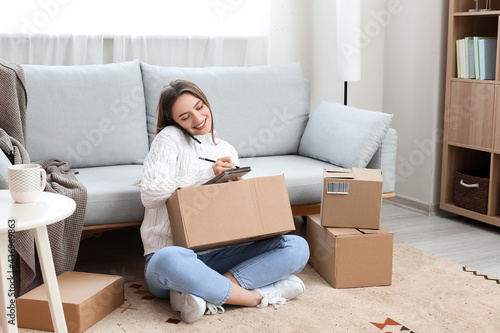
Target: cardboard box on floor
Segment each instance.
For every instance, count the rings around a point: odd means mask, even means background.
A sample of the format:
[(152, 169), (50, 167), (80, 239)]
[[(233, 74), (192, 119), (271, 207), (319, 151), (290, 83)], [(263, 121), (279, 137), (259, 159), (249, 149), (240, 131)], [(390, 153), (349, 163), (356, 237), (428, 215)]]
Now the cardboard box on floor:
[(358, 228), (378, 229), (380, 225), (383, 188), (383, 178), (379, 169), (370, 169), (354, 168), (350, 169), (334, 168), (324, 168), (324, 182), (321, 205), (321, 225), (325, 227)]
[[(59, 287), (62, 301), (68, 332), (73, 333), (81, 333), (106, 316), (122, 304), (124, 300), (124, 292), (123, 277), (119, 276), (77, 272), (65, 272), (57, 277)], [(18, 327), (25, 328), (48, 331), (54, 331), (51, 316), (47, 299), (47, 294), (45, 285), (41, 285), (16, 299)]]
[(333, 288), (347, 288), (392, 285), (393, 234), (382, 228), (378, 230), (370, 229), (340, 228), (326, 228), (320, 225), (320, 214), (308, 216), (307, 227), (307, 239), (310, 249), (310, 258), (309, 263)]
[(260, 177), (225, 183), (183, 188), (176, 190), (166, 203), (170, 221), (174, 245), (186, 247), (197, 251), (202, 250), (252, 241), (282, 234), (295, 230), (293, 218), (284, 176)]

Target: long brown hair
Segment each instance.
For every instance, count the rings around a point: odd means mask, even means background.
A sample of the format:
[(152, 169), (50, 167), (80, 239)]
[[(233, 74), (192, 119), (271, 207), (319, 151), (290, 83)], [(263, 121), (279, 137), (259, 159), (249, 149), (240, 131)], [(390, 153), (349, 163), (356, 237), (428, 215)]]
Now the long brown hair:
[(214, 133), (214, 125), (213, 116), (209, 102), (202, 90), (197, 85), (190, 81), (183, 79), (175, 79), (168, 84), (162, 89), (157, 109), (158, 115), (156, 135), (163, 129), (168, 126), (175, 126), (175, 122), (172, 118), (172, 107), (176, 100), (184, 93), (189, 93), (198, 98), (209, 108), (210, 114), (212, 119), (211, 124), (211, 129), (212, 141), (216, 144)]

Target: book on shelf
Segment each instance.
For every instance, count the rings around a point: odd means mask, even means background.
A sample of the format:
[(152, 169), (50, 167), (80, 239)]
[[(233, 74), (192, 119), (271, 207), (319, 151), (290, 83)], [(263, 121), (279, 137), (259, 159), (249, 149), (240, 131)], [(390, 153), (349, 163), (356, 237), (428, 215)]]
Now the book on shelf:
[(464, 39), (462, 39), (458, 42), (460, 42), (460, 52), (459, 50), (460, 60), (461, 74), (460, 78), (467, 78), (467, 74), (465, 71), (464, 51)]
[(470, 38), (471, 37), (467, 37), (462, 40), (462, 45), (463, 67), (465, 75), (464, 76), (466, 77), (463, 78), (471, 78), (469, 71), (469, 60), (468, 45), (468, 41)]
[(479, 69), (479, 73), (480, 75), (479, 79), (484, 80), (495, 80), (496, 61), (497, 39), (495, 38), (483, 38), (478, 40)]
[(473, 37), (467, 37), (457, 40), (456, 41), (457, 73), (457, 78), (487, 80), (495, 80), (497, 45), (497, 37), (485, 37), (475, 36)]
[(460, 78), (470, 78), (469, 71), (469, 62), (468, 64), (469, 57), (468, 48), (468, 44), (465, 39), (461, 39), (456, 41), (457, 43), (457, 77)]
[(465, 40), (465, 46), (467, 54), (466, 53), (467, 61), (467, 69), (468, 77), (472, 79), (476, 79), (475, 61), (474, 42), (473, 38), (471, 37), (466, 37)]

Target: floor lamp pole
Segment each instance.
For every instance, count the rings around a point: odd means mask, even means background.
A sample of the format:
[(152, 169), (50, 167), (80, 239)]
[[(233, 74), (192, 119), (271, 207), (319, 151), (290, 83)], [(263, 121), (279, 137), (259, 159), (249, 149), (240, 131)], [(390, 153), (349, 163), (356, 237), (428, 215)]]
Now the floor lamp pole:
[(340, 82), (344, 81), (344, 105), (347, 105), (348, 82), (356, 81), (360, 81), (361, 63), (361, 43), (359, 33), (361, 26), (360, 22), (361, 6), (361, 0), (336, 0), (336, 35), (337, 55), (336, 59), (337, 63), (337, 77)]
[(347, 98), (348, 86), (348, 82), (346, 81), (344, 81), (344, 105), (347, 106)]

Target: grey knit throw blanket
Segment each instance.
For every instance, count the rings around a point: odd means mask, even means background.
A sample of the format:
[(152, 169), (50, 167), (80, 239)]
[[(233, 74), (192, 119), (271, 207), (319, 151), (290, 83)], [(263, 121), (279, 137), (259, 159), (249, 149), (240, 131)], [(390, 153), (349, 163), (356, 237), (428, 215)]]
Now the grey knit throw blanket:
[[(75, 177), (75, 171), (71, 169), (68, 163), (55, 159), (49, 159), (44, 161), (34, 162), (41, 165), (47, 171), (47, 184), (44, 191), (62, 194), (71, 198), (76, 202), (76, 210), (74, 214), (64, 220), (47, 226), (48, 232), (56, 273), (58, 275), (64, 272), (73, 270), (76, 263), (80, 242), (87, 200), (87, 190)], [(25, 147), (26, 141), (26, 114), (27, 98), (24, 71), (20, 65), (7, 62), (0, 59), (0, 147), (13, 164), (30, 163), (30, 159)], [(43, 283), (38, 261), (35, 255), (34, 239), (32, 230), (16, 232), (16, 250), (19, 256), (19, 269), (17, 276), (17, 295), (21, 295)]]

